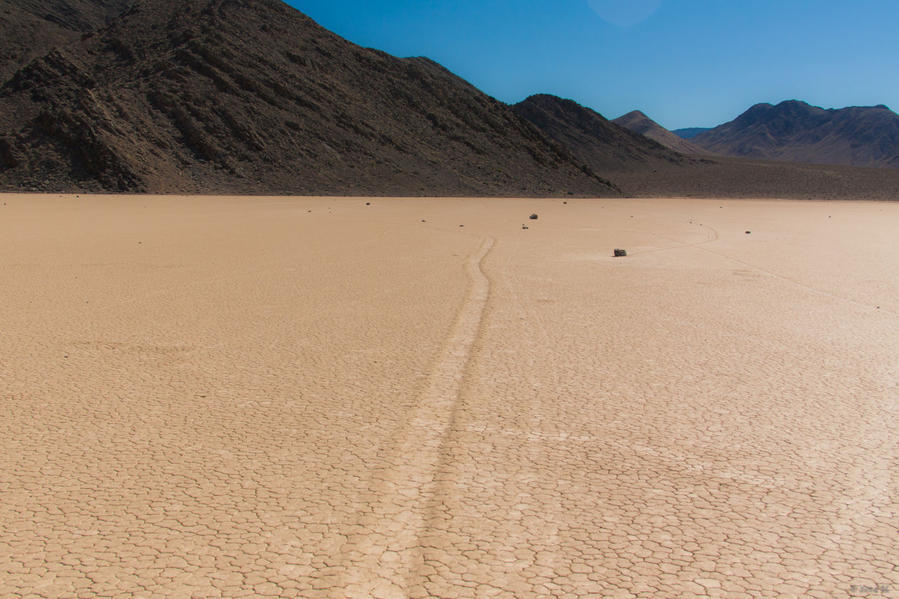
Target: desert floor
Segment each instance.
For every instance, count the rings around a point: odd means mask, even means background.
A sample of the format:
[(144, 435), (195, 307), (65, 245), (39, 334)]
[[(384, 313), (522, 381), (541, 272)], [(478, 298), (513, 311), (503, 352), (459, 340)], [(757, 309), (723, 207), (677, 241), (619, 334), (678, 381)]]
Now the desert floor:
[[(48, 196), (0, 195), (0, 597), (37, 597), (782, 597), (899, 596), (897, 529), (899, 525), (899, 204), (696, 200), (494, 200)], [(628, 258), (611, 258), (616, 246), (629, 250)]]

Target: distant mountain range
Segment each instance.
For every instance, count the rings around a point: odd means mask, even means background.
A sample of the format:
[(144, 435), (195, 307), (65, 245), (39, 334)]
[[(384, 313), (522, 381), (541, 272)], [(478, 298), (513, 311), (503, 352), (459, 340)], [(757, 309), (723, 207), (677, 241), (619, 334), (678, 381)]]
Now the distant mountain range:
[(899, 116), (884, 105), (835, 109), (822, 109), (800, 101), (792, 100), (775, 105), (764, 103), (755, 105), (734, 120), (714, 128), (687, 128), (669, 132), (637, 111), (619, 117), (615, 122), (648, 136), (673, 149), (688, 154), (705, 154), (810, 163), (899, 168)]
[(683, 139), (687, 139), (688, 140), (693, 138), (700, 134), (710, 130), (710, 128), (696, 127), (690, 128), (684, 128), (672, 130), (672, 133)]
[(899, 167), (899, 116), (884, 105), (825, 110), (793, 99), (776, 105), (758, 103), (733, 121), (691, 137), (692, 143), (712, 153), (733, 156), (773, 159), (800, 162), (887, 167)]
[(326, 30), (279, 0), (17, 0), (0, 6), (0, 190), (327, 194), (372, 195), (612, 196), (632, 194), (782, 197), (843, 197), (865, 190), (863, 197), (893, 198), (899, 182), (899, 169), (852, 170), (750, 161), (744, 157), (897, 167), (897, 115), (883, 107), (824, 110), (798, 102), (757, 106), (731, 123), (709, 130), (681, 131), (690, 141), (664, 129), (638, 110), (613, 121), (573, 101), (539, 93), (513, 106), (497, 101), (427, 58), (399, 58), (355, 45)]

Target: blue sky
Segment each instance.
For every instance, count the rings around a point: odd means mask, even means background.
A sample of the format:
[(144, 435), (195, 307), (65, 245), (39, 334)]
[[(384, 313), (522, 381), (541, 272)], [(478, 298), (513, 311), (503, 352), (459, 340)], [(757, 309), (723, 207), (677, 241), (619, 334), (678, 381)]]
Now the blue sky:
[(399, 56), (426, 55), (503, 102), (515, 103), (534, 93), (550, 93), (576, 100), (611, 118), (639, 108), (666, 127), (713, 126), (730, 120), (756, 102), (801, 99), (823, 107), (884, 104), (899, 109), (899, 0), (287, 0), (327, 28), (360, 45), (374, 47)]

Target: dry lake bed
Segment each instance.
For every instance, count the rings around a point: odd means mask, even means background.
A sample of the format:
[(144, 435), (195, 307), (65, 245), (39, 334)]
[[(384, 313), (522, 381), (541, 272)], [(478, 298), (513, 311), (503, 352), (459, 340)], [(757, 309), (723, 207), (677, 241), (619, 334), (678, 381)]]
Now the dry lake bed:
[(84, 196), (0, 195), (0, 597), (29, 597), (610, 597), (833, 598), (899, 596), (899, 203), (689, 200), (555, 200)]

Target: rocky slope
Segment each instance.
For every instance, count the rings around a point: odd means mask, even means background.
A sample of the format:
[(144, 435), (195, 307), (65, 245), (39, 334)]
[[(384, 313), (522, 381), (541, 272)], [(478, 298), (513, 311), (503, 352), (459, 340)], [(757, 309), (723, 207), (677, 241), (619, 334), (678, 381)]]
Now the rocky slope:
[(5, 81), (17, 70), (33, 59), (43, 55), (54, 47), (74, 40), (86, 33), (102, 27), (130, 6), (132, 0), (0, 0), (0, 77), (0, 82)]
[(826, 110), (798, 101), (786, 101), (777, 105), (765, 104), (755, 105), (735, 120), (695, 136), (690, 142), (711, 152), (724, 155), (814, 163), (885, 167), (899, 167), (899, 116), (884, 106), (843, 108)]
[(666, 129), (651, 119), (641, 111), (635, 110), (613, 120), (612, 122), (653, 140), (668, 148), (680, 153), (690, 155), (703, 154), (707, 152)]
[(435, 63), (423, 58), (400, 59), (346, 42), (278, 0), (140, 0), (106, 27), (68, 40), (13, 74), (0, 88), (0, 189), (345, 194), (447, 195), (617, 195), (619, 190), (506, 106), (484, 94)]
[(685, 157), (654, 141), (611, 122), (598, 113), (573, 101), (539, 93), (513, 106), (515, 112), (541, 129), (544, 133), (564, 146), (578, 159), (597, 172), (624, 171), (648, 172), (655, 165), (661, 163), (682, 163), (686, 161)]

